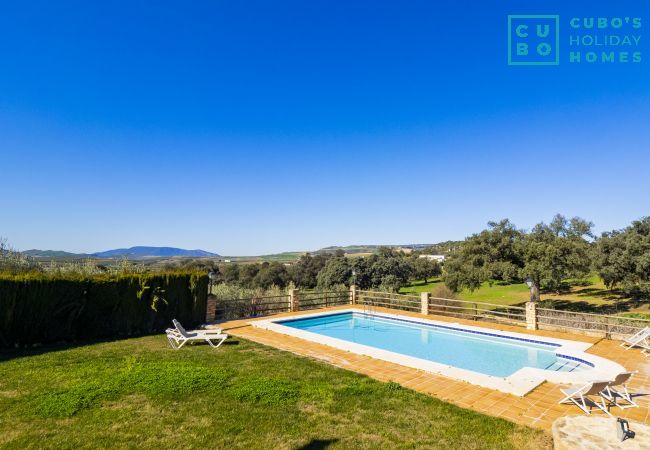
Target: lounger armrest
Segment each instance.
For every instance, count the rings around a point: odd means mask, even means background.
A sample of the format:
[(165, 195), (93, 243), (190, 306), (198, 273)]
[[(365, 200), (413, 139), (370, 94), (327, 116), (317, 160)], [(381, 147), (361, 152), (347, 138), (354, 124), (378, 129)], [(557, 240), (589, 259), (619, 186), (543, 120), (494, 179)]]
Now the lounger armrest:
[(168, 336), (172, 336), (176, 338), (178, 338), (182, 337), (182, 334), (178, 332), (178, 330), (170, 328), (169, 328), (165, 330), (165, 331)]

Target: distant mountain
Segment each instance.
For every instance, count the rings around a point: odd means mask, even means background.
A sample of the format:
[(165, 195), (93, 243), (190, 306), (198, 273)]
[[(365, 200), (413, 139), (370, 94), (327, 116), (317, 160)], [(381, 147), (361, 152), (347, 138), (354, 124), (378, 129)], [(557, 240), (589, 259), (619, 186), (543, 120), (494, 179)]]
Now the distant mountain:
[(322, 248), (313, 252), (313, 254), (323, 254), (334, 253), (338, 250), (343, 250), (346, 254), (367, 253), (373, 253), (380, 247), (384, 247), (420, 250), (430, 246), (433, 244), (416, 244), (394, 245), (389, 244), (383, 245), (371, 245), (352, 245), (343, 247), (341, 246), (333, 246)]
[(103, 258), (128, 257), (133, 258), (156, 257), (216, 257), (221, 255), (198, 249), (193, 250), (189, 250), (171, 247), (156, 247), (136, 246), (134, 247), (109, 250), (95, 253), (92, 256)]
[(30, 249), (32, 250), (23, 251), (22, 253), (29, 256), (35, 257), (58, 258), (73, 258), (86, 257), (91, 256), (86, 254), (79, 254), (62, 251), (50, 250), (46, 250)]

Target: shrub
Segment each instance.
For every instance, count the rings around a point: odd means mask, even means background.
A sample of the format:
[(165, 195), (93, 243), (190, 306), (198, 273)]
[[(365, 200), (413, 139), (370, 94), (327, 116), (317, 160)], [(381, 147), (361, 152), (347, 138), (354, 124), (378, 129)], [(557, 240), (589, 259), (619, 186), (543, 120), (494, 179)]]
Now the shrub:
[(429, 307), (430, 313), (434, 314), (458, 316), (462, 318), (464, 311), (457, 309), (463, 304), (457, 301), (458, 295), (445, 285), (439, 285), (432, 292)]
[(6, 238), (0, 237), (0, 272), (18, 273), (31, 272), (36, 272), (41, 271), (41, 267), (36, 260), (16, 250), (9, 245)]
[(203, 273), (159, 273), (85, 276), (31, 273), (20, 275), (0, 275), (0, 346), (20, 346), (67, 341), (108, 338), (142, 334), (163, 331), (175, 317), (188, 326), (194, 326), (205, 318), (208, 277)]
[(433, 289), (431, 295), (432, 297), (439, 298), (456, 300), (458, 299), (458, 295), (448, 287), (444, 285), (440, 285)]
[[(285, 312), (280, 309), (274, 309), (283, 307), (288, 309), (288, 302), (287, 291), (276, 286), (273, 286), (267, 289), (258, 288), (252, 289), (230, 284), (222, 283), (212, 286), (212, 296), (218, 300), (218, 307), (216, 315), (219, 319), (226, 320), (234, 319), (244, 317), (251, 317), (270, 313)], [(277, 304), (271, 305), (266, 302), (272, 302)]]

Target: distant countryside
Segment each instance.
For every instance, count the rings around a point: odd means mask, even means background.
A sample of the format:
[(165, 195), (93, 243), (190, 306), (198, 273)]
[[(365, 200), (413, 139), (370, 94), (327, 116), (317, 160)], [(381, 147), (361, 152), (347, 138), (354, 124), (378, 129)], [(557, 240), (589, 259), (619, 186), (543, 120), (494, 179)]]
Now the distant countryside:
[[(293, 296), (300, 292), (301, 307), (314, 308), (351, 303), (347, 292), (357, 292), (398, 310), (420, 311), (420, 300), (407, 294), (431, 293), (433, 313), (510, 323), (521, 319), (522, 306), (531, 301), (545, 307), (547, 323), (566, 324), (565, 319), (548, 316), (550, 309), (648, 318), (650, 275), (650, 218), (641, 218), (624, 229), (593, 235), (591, 222), (559, 215), (528, 230), (521, 230), (505, 218), (462, 240), (423, 245), (333, 247), (312, 252), (293, 252), (257, 257), (227, 257), (199, 250), (141, 247), (78, 255), (63, 251), (15, 250), (6, 239), (0, 240), (0, 380), (0, 420), (2, 433), (0, 443), (19, 448), (39, 446), (42, 433), (48, 434), (48, 447), (77, 446), (121, 446), (170, 447), (175, 441), (167, 432), (179, 413), (188, 417), (183, 440), (191, 446), (261, 448), (257, 437), (263, 432), (265, 442), (282, 442), (298, 448), (319, 448), (320, 442), (352, 448), (358, 435), (350, 421), (382, 437), (383, 446), (405, 445), (456, 448), (460, 442), (468, 448), (551, 448), (549, 435), (523, 425), (550, 427), (550, 421), (538, 422), (512, 412), (497, 418), (478, 404), (469, 411), (408, 389), (393, 381), (385, 383), (242, 339), (227, 339), (216, 355), (210, 347), (191, 348), (178, 359), (160, 334), (176, 319), (192, 328), (217, 317), (209, 305), (218, 305), (226, 319), (293, 311)], [(413, 425), (434, 418), (438, 425), (416, 431)], [(395, 420), (394, 411), (409, 409), (408, 420)], [(109, 431), (112, 423), (123, 423), (117, 435)], [(606, 318), (606, 327), (620, 327)], [(463, 307), (452, 306), (458, 300), (466, 301)], [(236, 309), (223, 313), (224, 304)]]
[(255, 257), (222, 256), (205, 251), (168, 248), (137, 247), (80, 255), (59, 251), (32, 250), (23, 252), (13, 249), (6, 239), (0, 241), (1, 269), (3, 278), (26, 276), (48, 280), (84, 277), (108, 277), (165, 273), (211, 273), (210, 292), (215, 296), (239, 298), (282, 292), (294, 288), (311, 290), (349, 287), (353, 284), (361, 289), (373, 289), (404, 294), (429, 292), (435, 297), (520, 306), (532, 299), (547, 308), (562, 310), (627, 315), (644, 318), (649, 314), (650, 292), (650, 218), (642, 218), (624, 229), (606, 232), (596, 237), (592, 232), (593, 224), (580, 218), (557, 215), (548, 223), (541, 222), (530, 230), (521, 230), (507, 219), (489, 223), (487, 228), (468, 237), (463, 241), (449, 241), (436, 244), (384, 245), (362, 245), (350, 247), (331, 247), (311, 252), (291, 252)]
[(160, 2), (134, 0), (127, 2), (3, 2), (0, 23), (0, 450), (118, 449), (329, 450), (497, 450), (650, 449), (650, 82), (649, 25), (650, 1), (551, 1), (534, 8), (531, 1), (324, 1), (260, 2), (220, 1)]

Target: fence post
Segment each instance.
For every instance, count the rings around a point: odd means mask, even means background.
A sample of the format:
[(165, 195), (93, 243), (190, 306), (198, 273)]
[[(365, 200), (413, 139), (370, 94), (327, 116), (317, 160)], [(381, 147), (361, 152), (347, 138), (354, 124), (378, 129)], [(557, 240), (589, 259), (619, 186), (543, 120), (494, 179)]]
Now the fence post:
[(289, 292), (289, 308), (291, 312), (295, 312), (299, 310), (299, 290), (297, 289), (290, 289)]
[(537, 322), (536, 303), (532, 302), (526, 302), (526, 328), (530, 330), (537, 330)]
[(214, 321), (216, 319), (217, 301), (217, 297), (211, 294), (207, 296), (206, 308), (206, 312), (205, 321), (206, 323)]
[(429, 305), (430, 293), (428, 292), (422, 292), (421, 295), (421, 314), (426, 315), (430, 314), (429, 313)]
[(350, 304), (352, 305), (356, 304), (357, 300), (357, 298), (356, 285), (351, 285), (350, 288)]

